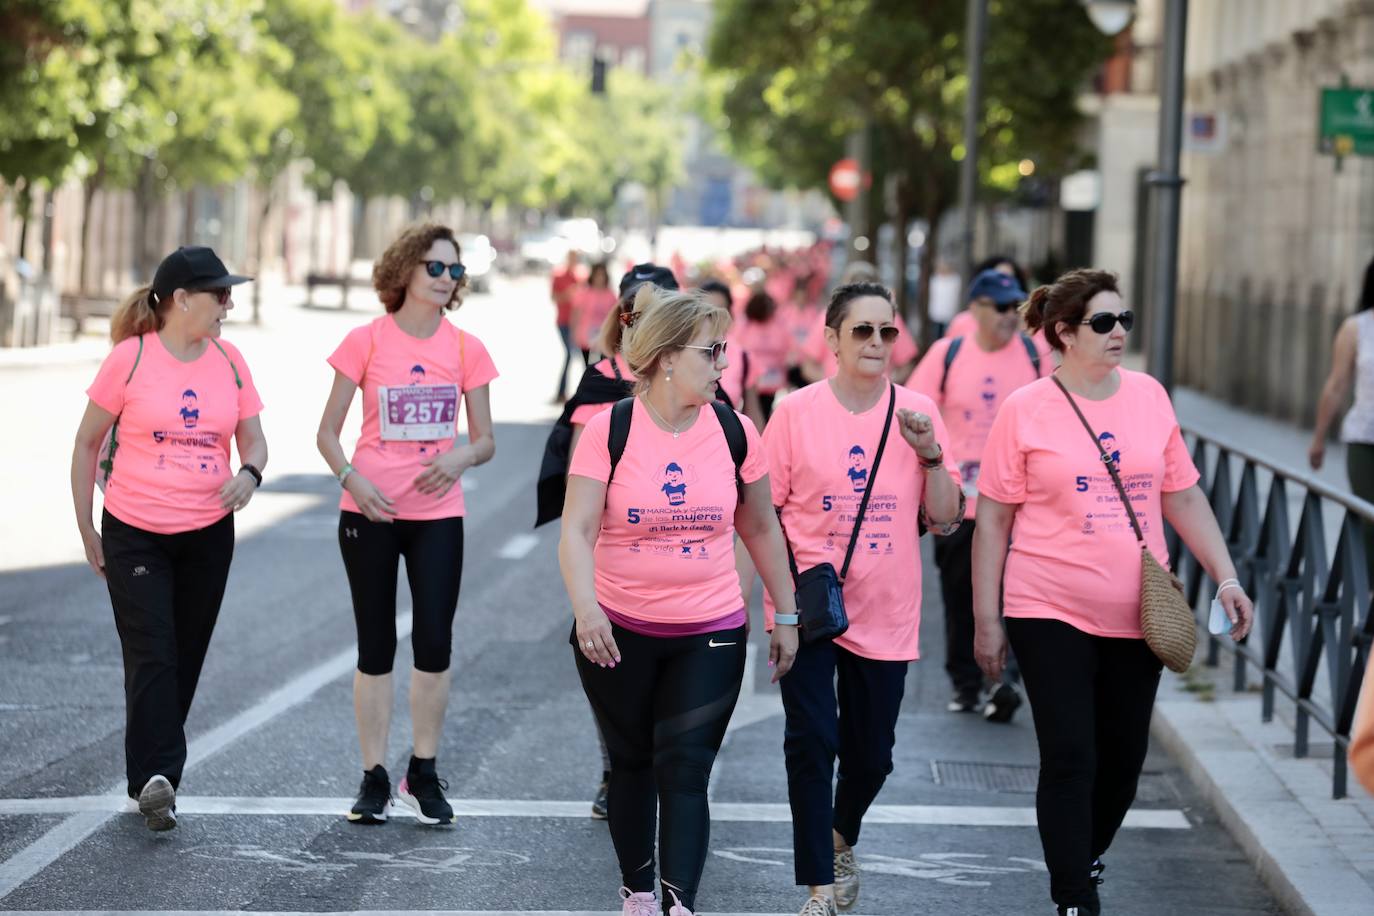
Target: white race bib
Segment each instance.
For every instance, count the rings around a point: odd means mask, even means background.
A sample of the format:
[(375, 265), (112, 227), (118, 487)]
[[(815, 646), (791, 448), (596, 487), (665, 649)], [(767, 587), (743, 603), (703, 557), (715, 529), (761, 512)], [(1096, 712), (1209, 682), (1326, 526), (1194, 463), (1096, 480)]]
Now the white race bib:
[(456, 414), (460, 393), (455, 384), (380, 386), (379, 391), (380, 436), (383, 441), (436, 441), (453, 439), (456, 434)]

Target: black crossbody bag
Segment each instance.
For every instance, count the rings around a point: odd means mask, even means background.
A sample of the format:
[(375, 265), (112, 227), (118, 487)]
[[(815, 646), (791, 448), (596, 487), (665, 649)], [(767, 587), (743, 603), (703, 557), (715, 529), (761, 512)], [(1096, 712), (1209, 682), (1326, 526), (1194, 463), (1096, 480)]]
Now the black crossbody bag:
[(844, 603), (842, 587), (847, 575), (888, 437), (895, 408), (895, 386), (889, 385), (889, 400), (884, 427), (856, 517), (842, 567), (838, 574), (831, 563), (823, 562), (802, 572), (798, 571), (794, 553), (784, 530), (784, 539), (787, 543), (789, 562), (794, 582), (801, 634), (805, 642), (810, 643), (839, 636), (847, 630), (849, 623)]

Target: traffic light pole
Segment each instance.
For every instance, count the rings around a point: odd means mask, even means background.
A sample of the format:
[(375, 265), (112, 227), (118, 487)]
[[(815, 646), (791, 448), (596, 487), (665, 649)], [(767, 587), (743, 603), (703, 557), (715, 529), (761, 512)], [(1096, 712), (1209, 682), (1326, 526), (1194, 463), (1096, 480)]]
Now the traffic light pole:
[(967, 83), (963, 136), (964, 157), (960, 165), (959, 192), (959, 207), (963, 224), (960, 251), (960, 270), (966, 285), (971, 279), (970, 275), (974, 261), (974, 219), (978, 174), (978, 143), (982, 104), (982, 68), (987, 29), (987, 0), (968, 0), (967, 9), (966, 59)]
[(1159, 169), (1147, 176), (1154, 197), (1155, 237), (1152, 278), (1153, 306), (1148, 352), (1148, 370), (1167, 390), (1172, 391), (1174, 380), (1174, 349), (1182, 179), (1180, 169), (1184, 92), (1184, 58), (1188, 7), (1187, 0), (1167, 0), (1165, 17), (1158, 157)]

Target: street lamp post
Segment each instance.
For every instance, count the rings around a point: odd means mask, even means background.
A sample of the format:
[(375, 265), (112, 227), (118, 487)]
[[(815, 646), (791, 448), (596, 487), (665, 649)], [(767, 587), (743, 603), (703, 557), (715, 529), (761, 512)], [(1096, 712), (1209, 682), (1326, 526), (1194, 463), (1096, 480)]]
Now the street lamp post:
[[(1160, 112), (1157, 168), (1148, 174), (1146, 180), (1151, 189), (1154, 216), (1151, 273), (1152, 277), (1148, 369), (1167, 390), (1172, 390), (1181, 190), (1184, 182), (1180, 174), (1184, 89), (1184, 61), (1188, 7), (1188, 0), (1164, 0), (1165, 15), (1160, 87)], [(1105, 34), (1114, 35), (1129, 24), (1136, 6), (1135, 0), (1082, 0), (1092, 21)]]

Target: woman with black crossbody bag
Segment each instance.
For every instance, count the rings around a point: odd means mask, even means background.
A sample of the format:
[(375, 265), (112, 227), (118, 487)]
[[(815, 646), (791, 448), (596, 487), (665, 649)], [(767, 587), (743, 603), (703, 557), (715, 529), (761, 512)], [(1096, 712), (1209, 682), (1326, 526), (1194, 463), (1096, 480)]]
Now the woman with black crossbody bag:
[[(793, 825), (796, 883), (809, 889), (801, 916), (829, 916), (856, 903), (860, 875), (853, 851), (864, 816), (891, 771), (895, 729), (909, 662), (917, 657), (921, 591), (919, 538), (922, 525), (946, 534), (962, 521), (963, 499), (956, 468), (945, 458), (948, 439), (934, 402), (922, 394), (890, 384), (884, 372), (898, 332), (890, 292), (878, 284), (853, 284), (837, 288), (827, 311), (827, 336), (839, 362), (836, 376), (793, 393), (780, 402), (764, 434), (773, 497), (791, 550), (800, 621), (767, 611), (767, 626), (799, 623), (803, 640), (792, 669), (780, 682), (786, 717), (785, 750)], [(838, 756), (840, 780), (831, 792)], [(906, 447), (888, 441), (899, 434)]]

